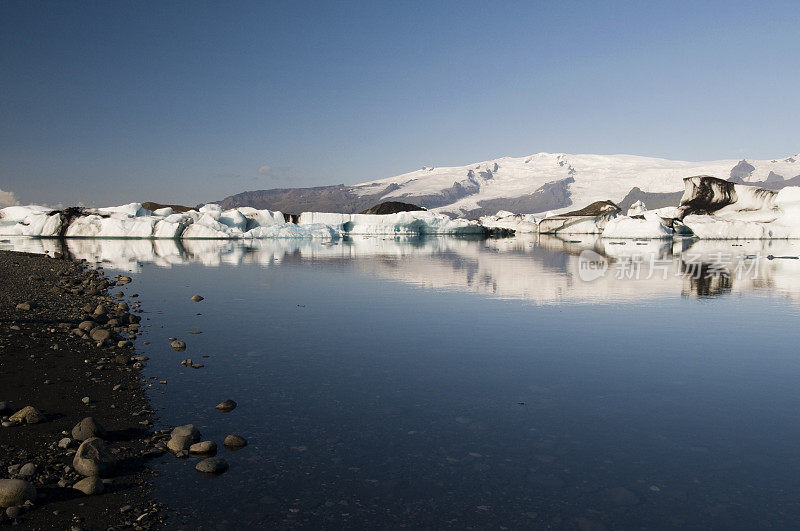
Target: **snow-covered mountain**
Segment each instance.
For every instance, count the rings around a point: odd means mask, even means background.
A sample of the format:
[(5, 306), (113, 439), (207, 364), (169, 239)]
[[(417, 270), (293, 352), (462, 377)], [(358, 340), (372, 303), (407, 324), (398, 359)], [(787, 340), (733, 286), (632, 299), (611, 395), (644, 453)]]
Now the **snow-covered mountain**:
[(605, 155), (550, 153), (539, 153), (531, 156), (517, 158), (507, 157), (455, 167), (425, 167), (416, 171), (350, 186), (340, 185), (310, 188), (263, 190), (240, 193), (218, 202), (225, 208), (244, 206), (294, 213), (306, 211), (329, 212), (358, 212), (383, 201), (396, 200), (423, 206), (429, 209), (464, 217), (474, 218), (504, 210), (521, 213), (561, 212), (583, 207), (597, 200), (613, 200), (625, 209), (640, 198), (651, 208), (677, 205), (684, 187), (682, 179), (689, 176), (708, 175), (775, 189), (789, 184), (800, 185), (800, 155), (770, 160), (728, 160), (692, 162), (628, 155)]
[[(555, 212), (582, 207), (599, 200), (610, 200), (620, 203), (637, 187), (644, 194), (676, 194), (683, 190), (683, 178), (696, 175), (709, 175), (732, 181), (756, 184), (772, 188), (781, 188), (790, 179), (800, 176), (800, 155), (770, 160), (728, 160), (691, 162), (627, 155), (607, 155), (538, 153), (527, 157), (514, 158), (508, 157), (457, 167), (425, 168), (405, 174), (356, 185), (352, 188), (357, 194), (370, 196), (381, 191), (380, 200), (398, 200), (419, 204), (435, 210), (471, 217), (503, 209), (519, 213)], [(674, 197), (669, 197), (670, 204), (677, 205)]]

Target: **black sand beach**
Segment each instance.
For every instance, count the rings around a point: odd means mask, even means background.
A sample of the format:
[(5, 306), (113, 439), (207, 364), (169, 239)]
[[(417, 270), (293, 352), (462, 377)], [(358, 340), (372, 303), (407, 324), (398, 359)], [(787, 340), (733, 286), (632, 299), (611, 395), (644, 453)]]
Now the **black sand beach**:
[[(146, 467), (146, 460), (164, 452), (155, 446), (161, 437), (152, 431), (153, 418), (139, 374), (144, 359), (138, 358), (128, 338), (137, 333), (140, 320), (134, 298), (114, 297), (109, 292), (120, 293), (116, 286), (131, 282), (128, 278), (110, 279), (84, 265), (61, 257), (0, 251), (0, 403), (3, 426), (0, 430), (0, 477), (26, 480), (38, 490), (34, 502), (2, 509), (0, 524), (16, 523), (32, 529), (58, 528), (104, 529), (118, 527), (148, 528), (158, 524), (162, 517), (158, 505), (152, 500), (147, 479), (153, 472)], [(96, 479), (90, 489), (104, 491), (90, 496), (72, 487), (86, 476), (75, 471), (73, 460), (80, 443), (72, 429), (86, 417), (93, 417), (106, 433), (99, 433), (115, 466), (106, 474), (101, 487)], [(28, 420), (36, 422), (13, 422), (13, 414), (31, 405), (36, 411)]]

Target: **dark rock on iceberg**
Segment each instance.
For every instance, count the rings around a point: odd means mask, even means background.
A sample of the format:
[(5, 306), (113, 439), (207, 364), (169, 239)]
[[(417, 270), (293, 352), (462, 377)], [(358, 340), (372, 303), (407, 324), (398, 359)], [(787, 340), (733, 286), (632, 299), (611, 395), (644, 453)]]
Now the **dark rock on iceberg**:
[(561, 215), (562, 217), (573, 216), (597, 216), (606, 215), (621, 211), (621, 208), (613, 202), (609, 200), (597, 201), (581, 209), (565, 213)]
[(358, 213), (361, 214), (386, 215), (402, 212), (413, 211), (423, 211), (427, 209), (413, 204), (395, 201), (386, 201)]

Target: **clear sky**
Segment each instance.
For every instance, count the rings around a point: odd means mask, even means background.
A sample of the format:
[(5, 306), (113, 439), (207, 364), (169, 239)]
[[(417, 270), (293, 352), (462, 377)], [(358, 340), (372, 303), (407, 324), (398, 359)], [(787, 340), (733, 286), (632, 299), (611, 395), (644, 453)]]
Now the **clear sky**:
[(625, 153), (689, 160), (783, 157), (800, 151), (800, 2), (574, 2), (374, 1), (362, 2), (46, 2), (0, 1), (0, 188), (25, 203), (106, 205), (148, 200), (196, 204), (246, 190), (359, 182), (411, 171), (425, 165), (459, 165), (504, 156), (522, 156), (542, 151), (576, 153)]

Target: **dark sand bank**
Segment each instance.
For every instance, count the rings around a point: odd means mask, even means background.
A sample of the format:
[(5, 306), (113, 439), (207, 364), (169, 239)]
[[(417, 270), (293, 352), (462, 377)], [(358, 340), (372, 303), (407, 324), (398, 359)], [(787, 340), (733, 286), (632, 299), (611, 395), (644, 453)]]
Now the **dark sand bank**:
[[(0, 509), (0, 525), (19, 524), (26, 528), (56, 529), (105, 529), (118, 526), (146, 528), (159, 525), (163, 514), (151, 497), (147, 479), (154, 473), (146, 467), (147, 459), (164, 452), (155, 448), (160, 435), (152, 433), (153, 418), (140, 377), (141, 363), (128, 340), (137, 334), (139, 317), (135, 299), (111, 296), (130, 278), (111, 279), (74, 261), (40, 255), (0, 251), (0, 403), (3, 424), (0, 428), (0, 479), (20, 478), (35, 486), (37, 494), (32, 506)], [(71, 431), (83, 418), (92, 416), (105, 430), (101, 437), (116, 466), (106, 476), (103, 493), (87, 495), (71, 487), (85, 476), (74, 470), (74, 456), (80, 444)], [(36, 423), (9, 421), (9, 416), (30, 405), (40, 413)]]

